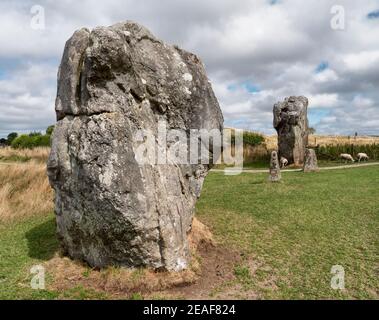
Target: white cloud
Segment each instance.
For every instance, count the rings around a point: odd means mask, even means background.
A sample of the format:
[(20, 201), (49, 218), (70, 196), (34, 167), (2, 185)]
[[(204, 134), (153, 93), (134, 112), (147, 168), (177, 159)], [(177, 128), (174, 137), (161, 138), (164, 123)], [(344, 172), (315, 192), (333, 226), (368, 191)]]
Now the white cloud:
[(349, 54), (343, 57), (342, 59), (345, 64), (345, 66), (348, 70), (353, 71), (365, 71), (371, 68), (378, 68), (379, 62), (379, 50), (374, 50), (376, 51), (364, 51), (357, 53)]
[[(290, 95), (305, 95), (309, 97), (312, 113), (322, 108), (321, 119), (316, 126), (317, 131), (329, 133), (350, 133), (355, 131), (378, 132), (379, 106), (379, 49), (377, 21), (366, 20), (367, 13), (378, 9), (377, 0), (343, 0), (346, 14), (346, 31), (335, 31), (330, 28), (330, 9), (336, 2), (332, 0), (319, 1), (287, 0), (271, 6), (268, 0), (249, 0), (229, 1), (224, 0), (162, 1), (112, 0), (102, 2), (89, 0), (79, 1), (70, 0), (60, 1), (40, 0), (39, 4), (45, 7), (46, 21), (46, 30), (34, 30), (30, 28), (30, 9), (35, 3), (30, 0), (11, 1), (5, 0), (0, 3), (0, 135), (12, 129), (37, 129), (47, 127), (54, 119), (54, 103), (56, 88), (56, 73), (65, 42), (75, 29), (85, 26), (109, 25), (127, 19), (134, 20), (150, 28), (153, 33), (167, 42), (176, 44), (199, 55), (205, 63), (213, 86), (225, 116), (226, 124), (272, 133), (272, 108), (274, 103)], [(262, 91), (251, 94), (243, 85), (230, 91), (230, 85), (249, 83)], [(315, 69), (322, 62), (327, 62), (330, 67), (316, 74)]]
[(374, 106), (374, 101), (368, 98), (366, 98), (360, 95), (356, 95), (358, 96), (355, 96), (352, 102), (352, 106), (356, 107), (354, 108), (359, 108), (363, 109), (368, 108)]
[(15, 71), (10, 77), (0, 81), (0, 107), (2, 111), (0, 114), (0, 124), (2, 130), (32, 130), (36, 129), (40, 130), (44, 129), (55, 120), (54, 109), (56, 74), (56, 68), (48, 64), (23, 64), (21, 68)]
[(315, 107), (316, 108), (330, 108), (338, 106), (339, 104), (338, 94), (315, 94), (317, 95), (313, 95), (309, 96), (309, 100), (310, 106), (311, 108)]
[(327, 116), (323, 118), (320, 122), (321, 125), (326, 124), (332, 124), (336, 122), (337, 118), (338, 117), (332, 116)]
[(330, 69), (327, 69), (322, 72), (315, 74), (314, 77), (315, 82), (320, 83), (334, 81), (338, 80), (338, 76), (336, 72), (335, 71)]

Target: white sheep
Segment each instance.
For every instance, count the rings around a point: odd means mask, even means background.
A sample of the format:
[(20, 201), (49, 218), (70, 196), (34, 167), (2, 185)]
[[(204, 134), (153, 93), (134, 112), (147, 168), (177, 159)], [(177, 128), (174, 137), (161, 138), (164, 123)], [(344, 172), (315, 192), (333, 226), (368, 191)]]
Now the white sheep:
[(287, 166), (288, 164), (288, 160), (286, 158), (282, 157), (281, 156), (280, 163), (281, 168), (283, 168)]
[(340, 156), (338, 156), (342, 159), (340, 160), (345, 160), (346, 164), (348, 161), (355, 162), (354, 158), (349, 154), (340, 154)]
[(365, 153), (359, 153), (357, 154), (358, 160), (358, 162), (361, 162), (361, 160), (365, 160), (368, 161), (369, 159), (368, 155)]

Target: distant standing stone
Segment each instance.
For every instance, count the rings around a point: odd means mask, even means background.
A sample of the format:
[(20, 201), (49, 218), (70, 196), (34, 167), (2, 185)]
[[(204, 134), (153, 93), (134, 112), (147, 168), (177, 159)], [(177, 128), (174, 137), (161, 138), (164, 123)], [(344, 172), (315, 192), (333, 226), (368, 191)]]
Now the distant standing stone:
[(270, 167), (270, 172), (269, 181), (272, 182), (278, 182), (281, 180), (280, 163), (279, 165), (278, 153), (275, 151), (274, 150), (271, 154)]
[(294, 164), (297, 166), (302, 166), (303, 164), (305, 153), (305, 149), (308, 144), (308, 121), (307, 117), (308, 99), (302, 96), (298, 97), (292, 96), (285, 99), (285, 100), (274, 105), (274, 127), (278, 134), (278, 145), (279, 157), (283, 157), (287, 159), (289, 163), (287, 164)]
[(304, 168), (304, 172), (315, 172), (319, 170), (318, 168), (317, 157), (314, 149), (306, 149), (305, 153)]

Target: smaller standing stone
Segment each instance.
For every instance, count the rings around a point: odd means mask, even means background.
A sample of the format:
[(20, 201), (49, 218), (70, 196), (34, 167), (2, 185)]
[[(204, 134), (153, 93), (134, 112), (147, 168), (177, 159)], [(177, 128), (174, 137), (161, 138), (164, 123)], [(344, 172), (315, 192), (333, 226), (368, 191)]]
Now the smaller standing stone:
[(270, 172), (269, 181), (272, 182), (279, 182), (281, 179), (280, 165), (279, 162), (278, 155), (277, 151), (272, 151), (271, 155), (270, 164)]
[(314, 149), (306, 149), (305, 153), (304, 168), (304, 172), (316, 172), (320, 170), (318, 168), (317, 157)]

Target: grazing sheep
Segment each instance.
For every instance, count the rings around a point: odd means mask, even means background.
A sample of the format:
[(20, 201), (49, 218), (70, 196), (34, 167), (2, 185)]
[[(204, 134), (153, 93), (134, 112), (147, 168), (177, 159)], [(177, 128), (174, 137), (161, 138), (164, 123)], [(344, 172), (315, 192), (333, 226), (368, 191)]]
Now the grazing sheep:
[(288, 164), (288, 160), (286, 158), (282, 157), (281, 156), (280, 163), (281, 168), (283, 168), (287, 166)]
[(340, 160), (345, 160), (346, 164), (349, 160), (350, 161), (353, 163), (355, 162), (354, 158), (349, 154), (340, 154), (340, 156), (338, 156), (342, 159)]
[(357, 158), (358, 156), (358, 162), (361, 162), (361, 160), (365, 160), (368, 161), (369, 159), (368, 155), (365, 153), (358, 153)]

